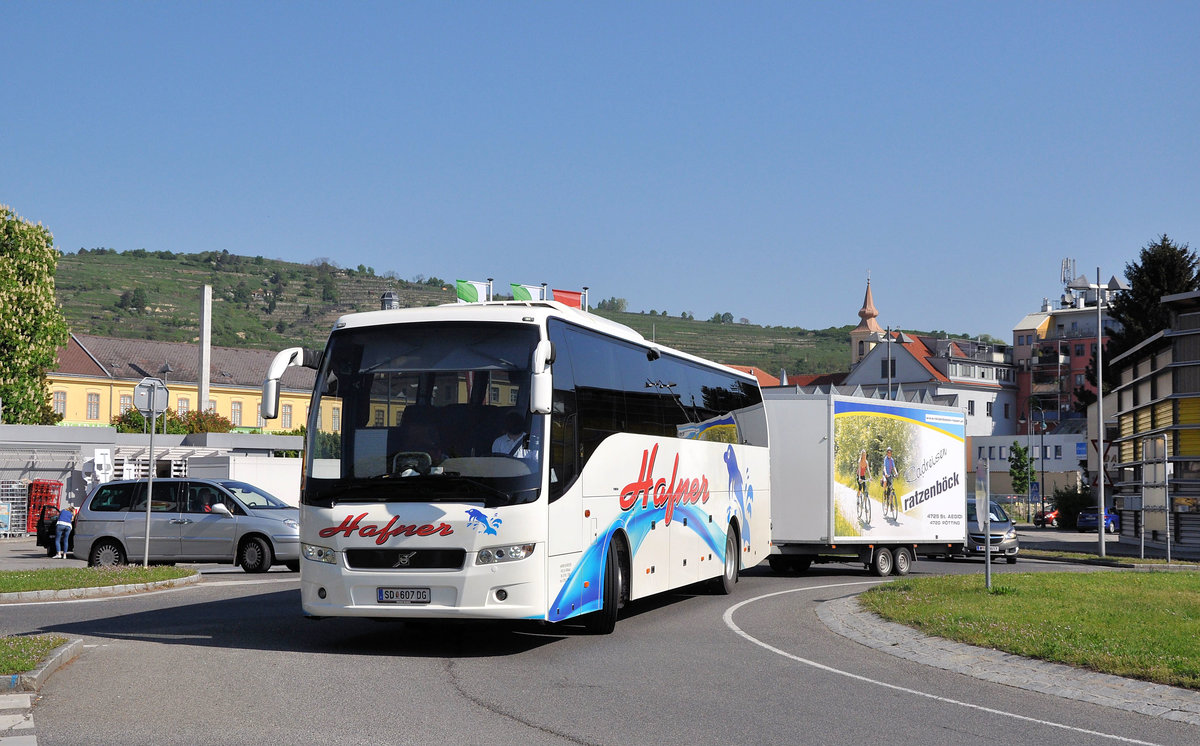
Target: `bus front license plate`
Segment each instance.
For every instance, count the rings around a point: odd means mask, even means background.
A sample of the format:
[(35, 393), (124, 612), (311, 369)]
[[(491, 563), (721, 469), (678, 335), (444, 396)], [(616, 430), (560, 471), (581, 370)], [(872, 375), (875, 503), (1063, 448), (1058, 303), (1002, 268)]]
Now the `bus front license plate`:
[(427, 604), (431, 602), (430, 588), (377, 587), (377, 603), (408, 604)]

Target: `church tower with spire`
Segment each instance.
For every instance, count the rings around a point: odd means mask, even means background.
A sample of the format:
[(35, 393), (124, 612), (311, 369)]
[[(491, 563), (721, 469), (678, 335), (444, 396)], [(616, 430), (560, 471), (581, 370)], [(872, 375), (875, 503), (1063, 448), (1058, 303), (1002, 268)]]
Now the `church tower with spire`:
[(858, 311), (861, 321), (850, 333), (851, 349), (851, 363), (852, 367), (858, 364), (873, 346), (884, 339), (885, 333), (876, 320), (879, 314), (874, 304), (869, 276), (862, 308)]

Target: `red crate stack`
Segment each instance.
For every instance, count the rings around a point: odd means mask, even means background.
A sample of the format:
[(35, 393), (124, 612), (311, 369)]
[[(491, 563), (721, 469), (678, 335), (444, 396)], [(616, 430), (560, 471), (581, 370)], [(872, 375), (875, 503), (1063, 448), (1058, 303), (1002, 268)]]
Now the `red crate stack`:
[(31, 480), (29, 487), (28, 516), (26, 527), (27, 533), (36, 533), (37, 518), (43, 506), (51, 506), (58, 507), (64, 484), (54, 480)]

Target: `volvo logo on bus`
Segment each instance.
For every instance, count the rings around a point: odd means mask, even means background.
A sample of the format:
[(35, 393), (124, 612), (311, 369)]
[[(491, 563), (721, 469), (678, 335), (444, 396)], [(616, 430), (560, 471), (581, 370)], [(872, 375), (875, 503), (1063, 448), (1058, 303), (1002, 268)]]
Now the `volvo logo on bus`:
[(412, 558), (418, 553), (414, 551), (404, 554), (398, 554), (396, 563), (392, 566), (395, 568), (402, 567), (408, 567)]

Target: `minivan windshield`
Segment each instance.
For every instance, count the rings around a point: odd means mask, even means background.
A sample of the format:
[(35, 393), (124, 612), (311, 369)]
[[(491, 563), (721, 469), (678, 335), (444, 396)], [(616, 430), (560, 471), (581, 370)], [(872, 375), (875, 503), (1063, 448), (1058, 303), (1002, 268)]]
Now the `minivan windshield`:
[(334, 331), (326, 350), (309, 419), (305, 485), (302, 502), (321, 506), (346, 501), (480, 502), (493, 505), (536, 501), (541, 483), (540, 445), (544, 418), (530, 415), (530, 365), (539, 337), (538, 327), (528, 324), (468, 322), (435, 322), (385, 325)]
[[(1009, 522), (1010, 518), (1000, 505), (994, 502), (990, 502), (990, 513), (988, 517), (990, 522)], [(976, 504), (973, 500), (968, 502), (967, 511), (967, 520), (970, 522), (978, 522)]]
[(268, 509), (285, 509), (293, 507), (256, 486), (243, 482), (234, 480), (222, 480), (217, 482), (232, 494), (247, 507), (257, 510)]

